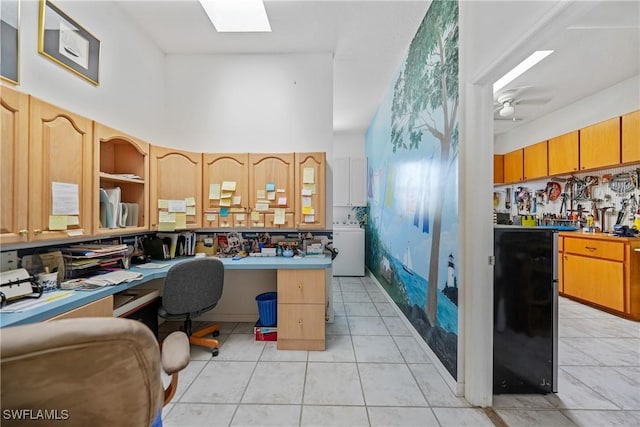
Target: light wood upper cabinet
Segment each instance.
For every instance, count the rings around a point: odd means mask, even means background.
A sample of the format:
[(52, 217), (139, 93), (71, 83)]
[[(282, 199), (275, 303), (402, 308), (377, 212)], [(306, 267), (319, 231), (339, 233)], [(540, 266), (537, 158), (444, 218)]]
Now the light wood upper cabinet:
[(326, 161), (324, 152), (317, 152), (313, 153), (295, 153), (295, 180), (296, 184), (295, 191), (295, 227), (299, 229), (324, 229), (325, 225), (325, 175)]
[[(32, 97), (30, 104), (29, 173), (29, 232), (30, 240), (49, 240), (65, 238), (71, 235), (92, 235), (93, 168), (92, 153), (93, 144), (92, 133), (93, 128), (91, 120), (46, 103)], [(54, 183), (71, 185), (66, 187), (66, 203), (53, 203), (53, 192), (52, 187)], [(49, 228), (51, 215), (66, 216), (69, 220), (65, 230), (53, 230)]]
[(523, 156), (524, 172), (524, 179), (528, 180), (548, 176), (547, 157), (548, 155), (547, 140), (539, 143), (528, 146), (524, 148)]
[(0, 86), (0, 129), (1, 133), (0, 172), (0, 244), (26, 242), (28, 238), (27, 222), (28, 210), (28, 161), (29, 99), (28, 95), (18, 92), (4, 86)]
[(554, 175), (578, 172), (579, 162), (579, 136), (578, 131), (573, 131), (563, 135), (549, 139), (548, 144), (548, 175)]
[(504, 182), (509, 183), (518, 182), (523, 180), (523, 149), (519, 149), (511, 152), (504, 155)]
[[(203, 199), (202, 203), (204, 208), (202, 213), (204, 226), (209, 228), (213, 227), (213, 218), (210, 213), (219, 213), (221, 204), (230, 209), (237, 210), (248, 211), (249, 203), (249, 157), (248, 153), (241, 153), (209, 154), (205, 153), (203, 156)], [(211, 184), (218, 185), (220, 194), (224, 193), (232, 195), (228, 198), (210, 199), (210, 188)], [(222, 187), (224, 182), (236, 184), (234, 190), (223, 190)], [(243, 227), (246, 227), (246, 219), (242, 221)], [(237, 199), (239, 197), (239, 203), (234, 203)], [(238, 224), (241, 223), (239, 219)]]
[(622, 116), (621, 133), (622, 131), (622, 163), (640, 162), (640, 110)]
[(493, 164), (494, 168), (494, 184), (500, 184), (504, 183), (504, 155), (500, 154), (494, 156), (494, 160)]
[(159, 213), (158, 200), (186, 200), (193, 203), (187, 203), (187, 214), (191, 208), (195, 208), (195, 214), (186, 216), (186, 229), (200, 228), (202, 224), (202, 153), (196, 153), (151, 145), (150, 174), (150, 228), (154, 230), (158, 228), (159, 222)]
[[(293, 153), (263, 154), (250, 153), (249, 156), (249, 196), (250, 208), (254, 210), (258, 202), (268, 203), (268, 209), (271, 213), (276, 208), (283, 208), (287, 212), (293, 212), (295, 203), (294, 199), (295, 195), (294, 173), (295, 169)], [(270, 201), (267, 187), (273, 185), (275, 192)], [(257, 197), (260, 190), (261, 197), (264, 193), (265, 199)]]
[[(148, 185), (149, 169), (149, 144), (138, 139), (94, 121), (94, 165), (100, 165), (95, 170), (93, 197), (94, 215), (93, 229), (95, 234), (129, 233), (149, 230), (149, 189)], [(120, 218), (115, 218), (111, 215), (107, 215), (108, 204), (104, 202), (104, 196), (101, 204), (101, 189), (108, 191), (115, 188), (120, 188), (121, 213)]]
[(618, 165), (621, 159), (620, 146), (620, 116), (585, 128), (580, 130), (580, 170), (585, 170), (603, 167)]

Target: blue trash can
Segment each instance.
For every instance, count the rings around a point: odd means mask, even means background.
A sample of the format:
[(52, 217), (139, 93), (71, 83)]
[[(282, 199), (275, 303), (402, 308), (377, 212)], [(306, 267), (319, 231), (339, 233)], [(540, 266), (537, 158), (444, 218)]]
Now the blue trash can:
[(276, 325), (277, 321), (277, 292), (269, 292), (260, 294), (255, 298), (258, 304), (259, 320), (260, 324), (264, 326), (272, 326)]

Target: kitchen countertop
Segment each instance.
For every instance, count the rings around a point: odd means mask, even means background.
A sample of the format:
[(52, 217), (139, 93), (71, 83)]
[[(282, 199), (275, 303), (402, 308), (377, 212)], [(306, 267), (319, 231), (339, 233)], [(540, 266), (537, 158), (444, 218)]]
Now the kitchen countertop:
[(592, 239), (597, 240), (610, 240), (632, 242), (640, 242), (640, 236), (632, 237), (623, 237), (617, 236), (613, 234), (607, 233), (593, 233), (578, 231), (574, 232), (560, 232), (558, 236), (565, 237), (575, 237)]

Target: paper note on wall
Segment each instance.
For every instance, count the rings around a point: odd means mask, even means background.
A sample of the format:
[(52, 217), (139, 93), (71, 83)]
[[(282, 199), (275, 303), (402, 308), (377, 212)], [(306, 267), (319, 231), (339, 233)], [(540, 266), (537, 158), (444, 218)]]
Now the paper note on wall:
[(304, 168), (303, 171), (303, 183), (311, 183), (309, 184), (315, 183), (314, 174), (315, 171), (314, 168)]
[(176, 227), (176, 223), (174, 222), (159, 222), (158, 229), (158, 231), (164, 232), (167, 231), (174, 231)]
[(313, 207), (309, 206), (304, 206), (303, 209), (303, 214), (306, 215), (313, 215), (315, 213)]
[(231, 206), (231, 199), (229, 198), (221, 198), (219, 203), (219, 207), (220, 206), (228, 207)]
[(186, 207), (187, 205), (186, 200), (168, 200), (168, 211), (171, 212), (186, 212)]
[(235, 191), (236, 187), (236, 182), (234, 181), (223, 181), (222, 186), (222, 190), (225, 191), (231, 191), (231, 192)]
[(48, 229), (51, 230), (66, 230), (67, 228), (67, 216), (65, 215), (50, 215), (49, 218), (49, 225)]
[(159, 222), (163, 222), (167, 223), (171, 222), (175, 223), (176, 221), (176, 213), (172, 212), (163, 211), (159, 211)]
[(158, 209), (168, 209), (168, 200), (164, 199), (158, 199)]
[(52, 215), (79, 215), (79, 199), (78, 184), (70, 183), (52, 182)]
[(229, 212), (227, 208), (221, 208), (220, 211), (220, 217), (227, 217)]
[(283, 188), (279, 188), (275, 191), (278, 193), (285, 193), (285, 189)]
[(260, 199), (265, 199), (266, 197), (266, 191), (261, 189), (260, 189), (255, 192), (257, 193), (256, 195), (257, 197), (255, 198)]
[(235, 214), (235, 220), (238, 221), (244, 221), (245, 219), (245, 214), (243, 213), (241, 214)]
[(72, 230), (68, 230), (67, 232), (67, 235), (71, 237), (75, 237), (80, 236), (84, 234), (84, 230), (80, 229), (76, 229)]
[(254, 221), (259, 221), (260, 219), (260, 213), (256, 211), (252, 211), (251, 214), (251, 220)]
[(178, 213), (176, 213), (176, 217), (175, 228), (179, 229), (183, 229), (187, 227), (187, 222), (186, 213), (182, 212)]
[(77, 216), (67, 216), (67, 225), (70, 226), (79, 225), (79, 217)]
[(276, 199), (276, 195), (275, 191), (270, 191), (268, 192), (267, 193), (267, 199), (271, 201)]
[(193, 216), (197, 215), (196, 214), (196, 207), (194, 206), (188, 206), (186, 210), (186, 215)]
[(307, 223), (311, 223), (315, 222), (315, 216), (313, 215), (304, 215), (304, 222)]
[(215, 221), (217, 218), (217, 214), (206, 214), (205, 216), (207, 221)]
[(194, 206), (196, 205), (195, 198), (193, 197), (186, 197), (185, 200), (186, 206)]
[(229, 192), (225, 192), (223, 191), (220, 197), (222, 198), (220, 199), (224, 199), (231, 198), (233, 195), (233, 193)]
[(216, 183), (212, 184), (210, 184), (209, 189), (209, 199), (212, 200), (219, 200), (220, 198), (220, 184)]
[(237, 206), (241, 204), (241, 196), (233, 196), (232, 200), (232, 204), (235, 206)]
[(304, 185), (303, 183), (302, 195), (309, 195), (316, 194), (316, 185), (312, 183), (305, 183)]
[(275, 183), (271, 182), (270, 183), (266, 183), (266, 188), (265, 188), (267, 192), (271, 191), (275, 191)]
[(268, 211), (269, 209), (269, 204), (267, 203), (256, 203), (255, 210), (258, 211)]
[(282, 206), (286, 206), (287, 204), (287, 197), (278, 197), (278, 205)]
[(302, 196), (302, 205), (303, 207), (307, 206), (311, 206), (312, 204), (312, 198), (308, 196), (304, 196), (303, 198)]
[(285, 209), (277, 208), (275, 209), (274, 210), (274, 224), (277, 225), (281, 225), (285, 224)]

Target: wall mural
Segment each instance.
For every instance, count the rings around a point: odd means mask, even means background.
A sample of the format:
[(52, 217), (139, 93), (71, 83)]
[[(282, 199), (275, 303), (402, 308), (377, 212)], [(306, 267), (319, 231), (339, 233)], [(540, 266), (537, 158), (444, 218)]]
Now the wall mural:
[(406, 58), (366, 133), (365, 143), (368, 160), (368, 241), (367, 265), (451, 374), (457, 379), (458, 289), (456, 265), (458, 252), (458, 2), (448, 0), (434, 0), (427, 12), (411, 44)]

